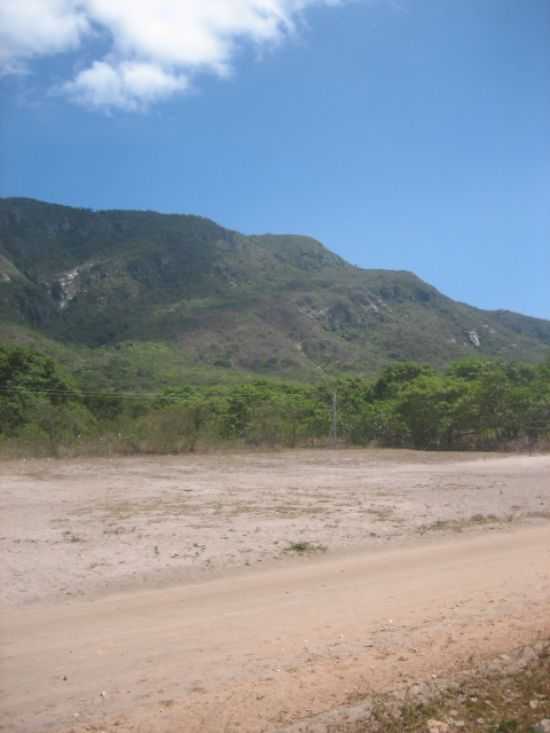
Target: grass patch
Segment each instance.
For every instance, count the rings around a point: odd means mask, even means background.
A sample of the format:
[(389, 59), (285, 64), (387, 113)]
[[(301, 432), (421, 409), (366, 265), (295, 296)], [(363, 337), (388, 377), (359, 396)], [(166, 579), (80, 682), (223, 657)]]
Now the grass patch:
[(475, 514), (469, 518), (445, 520), (438, 520), (428, 525), (423, 525), (419, 527), (418, 532), (422, 535), (428, 532), (447, 531), (461, 532), (465, 529), (478, 526), (498, 524), (506, 521), (509, 522), (514, 518), (511, 516), (500, 518), (493, 514), (484, 515), (482, 514)]
[(330, 729), (331, 733), (434, 733), (536, 733), (546, 729), (541, 726), (542, 720), (550, 720), (550, 641), (518, 651), (513, 656), (503, 655), (486, 667), (470, 674), (466, 678), (423, 692), (412, 690), (399, 698), (395, 695), (382, 696), (373, 701), (364, 722), (333, 724)]
[(291, 543), (285, 548), (284, 552), (298, 555), (315, 554), (324, 553), (328, 550), (327, 546), (322, 544), (309, 542), (310, 541), (299, 541)]

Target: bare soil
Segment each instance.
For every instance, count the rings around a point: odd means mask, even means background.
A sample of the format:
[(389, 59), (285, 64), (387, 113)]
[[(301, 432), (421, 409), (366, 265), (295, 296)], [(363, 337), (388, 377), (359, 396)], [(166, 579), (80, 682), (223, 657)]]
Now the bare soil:
[(0, 465), (3, 612), (2, 617), (2, 726), (5, 731), (175, 731), (196, 732), (271, 731), (398, 684), (443, 674), (550, 635), (550, 456), (501, 456), (478, 454), (426, 454), (407, 451), (334, 450), (115, 459), (14, 461)]

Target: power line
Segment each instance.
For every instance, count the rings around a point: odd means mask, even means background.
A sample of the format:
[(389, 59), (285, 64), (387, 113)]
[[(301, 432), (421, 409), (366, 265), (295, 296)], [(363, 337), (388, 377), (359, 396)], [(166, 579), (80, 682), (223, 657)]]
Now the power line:
[(34, 394), (44, 394), (78, 398), (84, 397), (124, 398), (137, 399), (142, 398), (153, 399), (169, 397), (170, 393), (162, 392), (149, 393), (147, 392), (100, 392), (84, 391), (80, 390), (76, 391), (72, 391), (69, 389), (57, 389), (17, 386), (0, 386), (0, 392), (11, 394), (27, 393)]

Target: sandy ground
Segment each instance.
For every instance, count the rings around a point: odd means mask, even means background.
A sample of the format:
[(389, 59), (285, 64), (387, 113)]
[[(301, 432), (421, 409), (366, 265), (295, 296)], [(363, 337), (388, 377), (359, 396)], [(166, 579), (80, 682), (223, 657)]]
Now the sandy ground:
[[(550, 456), (500, 456), (354, 451), (306, 451), (167, 458), (11, 462), (0, 465), (3, 610), (2, 614), (1, 723), (5, 731), (186, 731), (270, 731), (406, 679), (418, 679), (550, 634)], [(325, 552), (296, 558), (285, 550), (294, 541), (326, 546)]]
[(490, 530), (512, 522), (536, 523), (550, 518), (550, 456), (510, 456), (420, 453), (409, 451), (377, 451), (341, 450), (199, 456), (57, 461), (22, 461), (0, 464), (0, 543), (3, 559), (0, 572), (5, 604), (12, 606), (172, 582), (180, 582), (226, 572), (228, 568), (288, 560), (287, 546), (298, 541), (325, 546), (329, 552), (354, 548), (387, 546), (417, 538), (478, 529)]

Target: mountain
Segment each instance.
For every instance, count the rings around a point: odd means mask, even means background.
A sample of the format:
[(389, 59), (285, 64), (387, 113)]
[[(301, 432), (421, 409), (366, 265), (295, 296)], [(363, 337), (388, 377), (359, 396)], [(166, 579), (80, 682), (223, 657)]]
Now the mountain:
[(313, 373), (317, 365), (335, 371), (372, 372), (391, 361), (410, 359), (441, 365), (467, 354), (537, 361), (550, 352), (550, 322), (505, 311), (485, 311), (451, 300), (410, 272), (360, 269), (352, 266), (309, 237), (276, 235), (246, 236), (196, 216), (130, 211), (96, 211), (49, 204), (26, 198), (0, 199), (0, 336), (16, 340), (19, 333), (34, 334), (36, 338), (89, 347), (126, 348), (128, 344), (167, 343), (183, 355), (188, 363), (268, 373), (291, 374)]

